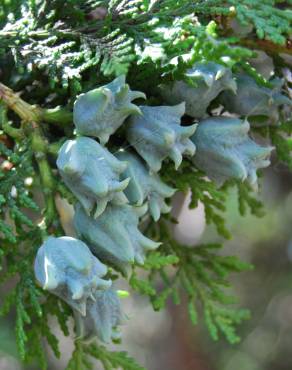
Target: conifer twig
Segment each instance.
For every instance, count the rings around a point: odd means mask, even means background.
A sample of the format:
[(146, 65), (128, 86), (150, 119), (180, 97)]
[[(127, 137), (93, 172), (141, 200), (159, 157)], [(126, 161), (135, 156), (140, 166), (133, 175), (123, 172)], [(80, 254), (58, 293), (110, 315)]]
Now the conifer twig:
[(8, 87), (1, 83), (0, 84), (0, 97), (8, 107), (16, 113), (23, 121), (28, 122), (39, 122), (41, 118), (41, 110), (39, 107), (28, 104), (24, 100), (20, 98), (20, 94), (15, 92)]
[(43, 121), (57, 125), (61, 127), (72, 122), (72, 118), (73, 116), (71, 112), (67, 110), (60, 107), (53, 108), (49, 109), (42, 108), (36, 105), (32, 105), (26, 102), (21, 98), (20, 99), (20, 94), (15, 92), (8, 87), (2, 83), (0, 83), (0, 99), (4, 101), (7, 106), (12, 110), (25, 122), (34, 122), (39, 123)]
[(248, 48), (257, 49), (263, 50), (269, 54), (275, 54), (282, 53), (292, 55), (292, 41), (288, 40), (287, 41), (285, 45), (282, 45), (276, 44), (268, 40), (258, 40), (260, 39), (255, 40), (244, 38), (246, 39), (241, 39), (239, 43), (240, 45)]
[(50, 226), (55, 226), (59, 227), (59, 225), (53, 225), (54, 220), (57, 213), (57, 209), (55, 203), (54, 193), (55, 189), (55, 182), (53, 174), (47, 158), (47, 154), (49, 150), (49, 145), (41, 129), (40, 124), (44, 115), (44, 110), (37, 106), (29, 104), (22, 99), (20, 97), (18, 93), (12, 92), (14, 91), (0, 82), (0, 97), (5, 104), (12, 110), (26, 123), (30, 125), (31, 130), (28, 130), (27, 136), (29, 134), (31, 141), (31, 147), (36, 161), (38, 165), (40, 177), (43, 188), (43, 192), (45, 196), (45, 221), (47, 228)]

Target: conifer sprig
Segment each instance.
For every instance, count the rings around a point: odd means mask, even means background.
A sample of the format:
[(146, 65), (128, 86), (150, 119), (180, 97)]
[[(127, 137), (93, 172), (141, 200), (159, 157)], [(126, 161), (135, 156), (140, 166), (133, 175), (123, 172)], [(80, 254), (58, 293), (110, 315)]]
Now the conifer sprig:
[(147, 230), (152, 238), (156, 237), (165, 240), (159, 252), (149, 255), (144, 267), (149, 272), (147, 280), (138, 279), (135, 272), (132, 276), (130, 282), (132, 288), (141, 294), (148, 295), (155, 311), (164, 309), (170, 297), (175, 304), (182, 302), (182, 297), (186, 296), (188, 310), (191, 322), (196, 326), (199, 314), (203, 314), (208, 329), (212, 338), (218, 341), (219, 333), (223, 334), (230, 343), (237, 343), (241, 339), (236, 333), (236, 326), (249, 317), (249, 311), (245, 309), (239, 309), (227, 307), (237, 302), (236, 298), (232, 295), (227, 294), (227, 289), (231, 287), (228, 278), (231, 273), (245, 271), (251, 269), (251, 265), (240, 261), (237, 257), (220, 255), (221, 244), (209, 244), (190, 247), (181, 245), (173, 239), (164, 220), (161, 220), (158, 226), (154, 224)]
[[(249, 74), (261, 86), (272, 89), (274, 84), (251, 67), (251, 60), (259, 49), (267, 51), (276, 64), (275, 75), (281, 77), (285, 61), (278, 53), (291, 54), (291, 11), (285, 8), (286, 2), (273, 0), (244, 0), (240, 4), (236, 1), (140, 0), (67, 0), (7, 0), (0, 4), (0, 75), (3, 81), (0, 88), (0, 284), (11, 281), (12, 288), (3, 299), (0, 316), (15, 310), (15, 336), (22, 361), (29, 363), (36, 360), (40, 369), (46, 369), (48, 365), (43, 340), (47, 342), (56, 357), (60, 357), (62, 349), (51, 329), (50, 317), (55, 316), (64, 335), (73, 335), (70, 325), (73, 310), (58, 298), (40, 288), (33, 276), (33, 265), (38, 247), (51, 235), (58, 236), (65, 234), (56, 205), (56, 195), (75, 205), (77, 199), (61, 180), (56, 167), (56, 157), (61, 146), (75, 135), (72, 108), (78, 94), (102, 86), (121, 74), (127, 74), (127, 84), (149, 95), (145, 105), (166, 105), (159, 93), (159, 85), (182, 80), (195, 88), (197, 84), (186, 76), (186, 71), (198, 62), (213, 62), (229, 69), (232, 78), (232, 72)], [(230, 292), (230, 275), (252, 268), (235, 257), (223, 255), (221, 243), (197, 245), (193, 247), (181, 245), (173, 239), (170, 231), (171, 223), (178, 222), (167, 215), (155, 223), (144, 216), (141, 229), (132, 235), (134, 248), (137, 237), (147, 248), (159, 246), (142, 235), (162, 244), (160, 248), (147, 252), (144, 266), (140, 257), (129, 276), (129, 284), (133, 290), (148, 297), (155, 311), (166, 307), (170, 299), (176, 304), (186, 302), (191, 322), (196, 325), (202, 316), (212, 338), (216, 341), (222, 334), (231, 344), (240, 341), (235, 328), (249, 316), (248, 310), (233, 308), (236, 300)], [(219, 188), (185, 158), (177, 171), (166, 160), (159, 174), (167, 185), (185, 193), (191, 192), (190, 209), (203, 203), (207, 224), (213, 224), (220, 238), (230, 239), (231, 235), (227, 225), (226, 206), (231, 188), (236, 188), (240, 215), (250, 213), (259, 217), (263, 215), (263, 206), (246, 183), (230, 181)], [(87, 344), (80, 339), (74, 338), (75, 349), (67, 366), (68, 370), (92, 369), (96, 360), (106, 369), (143, 370), (126, 352), (109, 350), (99, 343)], [(291, 167), (291, 122), (283, 120), (280, 125), (261, 127), (252, 127), (252, 131), (266, 138), (275, 146), (278, 160)], [(115, 154), (121, 149), (130, 147), (125, 138), (126, 122), (112, 135), (105, 149)], [(208, 107), (206, 114), (215, 115), (220, 102), (217, 96)], [(184, 115), (181, 124), (182, 131), (194, 123), (191, 117)], [(110, 266), (106, 277), (115, 280), (121, 275)], [(288, 95), (290, 86), (288, 82), (282, 89)], [(118, 91), (117, 110), (122, 95)], [(163, 136), (170, 142), (172, 134)], [(104, 101), (110, 100), (105, 90)], [(139, 112), (139, 101), (134, 111)]]

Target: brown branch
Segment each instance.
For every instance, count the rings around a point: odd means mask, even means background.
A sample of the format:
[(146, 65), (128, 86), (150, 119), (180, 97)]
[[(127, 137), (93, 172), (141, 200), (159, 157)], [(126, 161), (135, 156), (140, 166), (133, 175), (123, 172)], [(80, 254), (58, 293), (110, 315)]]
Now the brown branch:
[(1, 83), (0, 84), (0, 100), (2, 99), (4, 103), (20, 117), (24, 122), (39, 123), (43, 121), (54, 124), (60, 127), (63, 127), (68, 124), (72, 123), (73, 117), (72, 112), (69, 111), (60, 107), (49, 109), (42, 108), (36, 105), (29, 104), (20, 98), (20, 94), (13, 91), (13, 90)]
[(31, 141), (31, 148), (34, 154), (35, 159), (38, 165), (41, 182), (45, 200), (45, 209), (44, 213), (45, 217), (45, 223), (47, 227), (51, 227), (57, 231), (60, 230), (61, 225), (56, 218), (57, 211), (56, 207), (54, 194), (56, 189), (56, 182), (54, 176), (47, 158), (48, 148), (49, 145), (40, 125), (43, 119), (45, 110), (35, 105), (31, 105), (20, 98), (19, 93), (15, 93), (13, 90), (1, 83), (0, 84), (0, 98), (6, 106), (15, 112), (22, 120), (30, 125), (32, 129), (27, 133), (30, 137)]
[(19, 93), (16, 93), (8, 87), (1, 83), (0, 84), (0, 97), (8, 107), (16, 113), (23, 121), (28, 122), (40, 122), (42, 114), (41, 112), (41, 108), (29, 104), (20, 98)]
[(251, 49), (257, 49), (265, 51), (268, 54), (283, 53), (287, 54), (292, 55), (292, 42), (291, 40), (287, 40), (285, 45), (282, 45), (276, 44), (268, 40), (263, 40), (241, 39), (239, 42), (240, 45)]

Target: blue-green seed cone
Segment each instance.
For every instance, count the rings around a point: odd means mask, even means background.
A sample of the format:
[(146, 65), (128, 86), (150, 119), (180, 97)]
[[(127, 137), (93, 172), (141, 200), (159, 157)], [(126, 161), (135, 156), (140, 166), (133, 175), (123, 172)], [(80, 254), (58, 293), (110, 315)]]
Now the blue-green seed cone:
[[(93, 254), (99, 257), (101, 260), (111, 264), (124, 274), (127, 275), (133, 263), (143, 264), (146, 251), (155, 249), (161, 244), (144, 237), (138, 228), (139, 216), (135, 211), (135, 207), (128, 205), (109, 205), (104, 213), (95, 220), (88, 215), (78, 203), (75, 210), (74, 225), (78, 236), (88, 244)], [(143, 206), (143, 213), (148, 209)]]
[(195, 131), (196, 124), (186, 127), (182, 127), (180, 120), (185, 111), (185, 103), (174, 106), (140, 106), (142, 115), (138, 116), (132, 116), (129, 120), (127, 127), (127, 138), (130, 143), (149, 166), (152, 171), (157, 172), (161, 169), (163, 159), (170, 158), (174, 162), (177, 169), (180, 166), (183, 154), (191, 156), (195, 154), (195, 146), (189, 138)]
[(74, 105), (73, 118), (77, 133), (81, 135), (90, 136), (99, 138), (100, 142), (104, 145), (108, 141), (110, 136), (120, 127), (128, 116), (141, 113), (139, 107), (132, 103), (133, 100), (140, 98), (146, 99), (144, 93), (136, 91), (131, 91), (129, 87), (125, 82), (125, 76), (120, 76), (108, 84), (80, 95)]
[(74, 140), (67, 140), (60, 149), (57, 161), (57, 166), (62, 177), (65, 183), (82, 205), (87, 214), (97, 217), (104, 212), (108, 203), (120, 204), (127, 203), (127, 199), (123, 192), (131, 179), (125, 179), (120, 182), (120, 174), (125, 171), (127, 164), (118, 160), (109, 151), (94, 140), (86, 137), (79, 137)]
[(256, 172), (258, 169), (267, 167), (270, 163), (269, 158), (273, 147), (262, 147), (248, 137), (249, 123), (236, 118), (222, 117), (209, 118), (201, 121), (192, 139), (196, 146), (197, 150), (193, 160), (194, 164), (200, 169), (206, 173), (209, 178), (220, 185), (229, 179), (237, 179), (241, 181), (246, 181), (255, 188), (257, 187), (257, 179)]
[(236, 93), (226, 91), (221, 95), (220, 99), (225, 108), (230, 112), (235, 113), (241, 116), (246, 117), (262, 116), (266, 118), (263, 121), (264, 124), (276, 124), (279, 120), (281, 107), (285, 105), (292, 106), (292, 100), (282, 94), (281, 94), (279, 86), (272, 89), (258, 85), (253, 78), (245, 74), (238, 74), (236, 78), (238, 88)]
[(87, 342), (96, 339), (96, 338), (105, 343), (109, 343), (113, 340), (119, 339), (120, 335), (119, 326), (125, 321), (125, 317), (122, 312), (119, 299), (115, 290), (109, 289), (102, 292), (97, 291), (94, 295), (94, 299), (87, 306), (85, 316), (80, 315), (79, 311), (74, 311), (74, 315), (76, 324), (77, 337)]
[(165, 202), (165, 198), (169, 198), (175, 193), (175, 189), (172, 188), (163, 183), (157, 174), (149, 171), (145, 164), (138, 156), (131, 152), (121, 151), (116, 155), (119, 160), (129, 163), (126, 169), (122, 174), (122, 178), (131, 178), (129, 184), (125, 190), (125, 193), (130, 203), (137, 206), (141, 206), (146, 201), (147, 201), (150, 213), (154, 220), (158, 221), (161, 213), (166, 213), (170, 211), (170, 207), (167, 206)]
[(185, 113), (195, 118), (201, 118), (205, 116), (207, 109), (210, 104), (222, 91), (227, 90), (236, 91), (236, 84), (232, 76), (231, 70), (219, 64), (212, 62), (200, 62), (195, 64), (192, 68), (187, 71), (185, 76), (188, 81), (192, 81), (193, 86), (185, 81), (175, 81), (174, 83), (166, 85), (161, 85), (160, 88), (161, 94), (167, 103), (172, 104), (177, 104), (183, 102), (187, 105)]
[(49, 237), (38, 250), (34, 266), (35, 275), (37, 280), (43, 289), (47, 290), (56, 295), (65, 301), (75, 310), (84, 316), (86, 311), (86, 306), (96, 291), (107, 289), (111, 286), (111, 281), (101, 279), (107, 274), (107, 268), (97, 258), (93, 256), (90, 250), (85, 243), (80, 240), (69, 237)]

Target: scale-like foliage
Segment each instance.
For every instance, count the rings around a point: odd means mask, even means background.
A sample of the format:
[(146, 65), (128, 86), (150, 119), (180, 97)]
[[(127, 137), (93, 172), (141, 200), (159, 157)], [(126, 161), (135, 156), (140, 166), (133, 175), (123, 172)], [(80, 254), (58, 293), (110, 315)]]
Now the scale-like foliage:
[[(222, 256), (218, 252), (223, 245), (217, 244), (213, 244), (199, 245), (191, 247), (180, 245), (172, 239), (165, 221), (160, 221), (159, 228), (159, 233), (163, 233), (163, 238), (165, 242), (160, 252), (157, 252), (149, 257), (144, 266), (149, 272), (148, 280), (138, 280), (135, 272), (132, 276), (130, 281), (132, 288), (136, 290), (141, 294), (148, 295), (155, 310), (159, 310), (165, 307), (168, 299), (171, 298), (176, 305), (182, 301), (180, 297), (182, 293), (180, 287), (182, 287), (188, 301), (188, 309), (191, 322), (195, 325), (198, 321), (198, 312), (200, 305), (202, 305), (203, 315), (210, 334), (215, 341), (219, 338), (219, 333), (222, 333), (230, 343), (237, 343), (240, 339), (235, 330), (235, 325), (238, 325), (249, 317), (249, 312), (244, 309), (229, 308), (228, 306), (236, 302), (235, 297), (227, 294), (225, 289), (231, 286), (227, 279), (230, 273), (234, 272), (238, 272), (250, 269), (251, 265), (241, 262), (237, 257), (231, 256)], [(163, 287), (158, 292), (154, 287), (154, 283), (157, 283), (157, 279), (163, 283)], [(157, 237), (157, 229), (155, 226), (149, 229), (149, 235)], [(167, 273), (167, 267), (172, 266), (176, 272), (169, 277)]]
[(228, 0), (225, 2), (218, 0), (208, 0), (206, 1), (200, 1), (196, 6), (196, 11), (205, 14), (209, 14), (236, 17), (243, 26), (247, 26), (250, 25), (255, 28), (257, 36), (261, 39), (267, 39), (280, 44), (284, 44), (287, 36), (291, 34), (292, 11), (288, 9), (281, 9), (280, 5), (283, 1), (275, 0), (265, 0), (261, 1), (253, 0), (244, 0), (239, 2), (235, 0)]
[(29, 209), (34, 211), (38, 211), (38, 206), (30, 196), (29, 189), (26, 184), (30, 184), (33, 179), (32, 154), (28, 146), (28, 142), (16, 146), (14, 150), (7, 148), (5, 144), (0, 142), (0, 156), (1, 166), (0, 171), (1, 185), (0, 202), (1, 206), (0, 213), (0, 240), (16, 243), (18, 234), (24, 233), (27, 228), (34, 228), (34, 223), (25, 211)]
[[(33, 75), (35, 68), (42, 70), (47, 75), (52, 89), (61, 84), (65, 89), (70, 88), (73, 94), (83, 89), (79, 82), (86, 70), (97, 71), (105, 76), (125, 74), (135, 61), (142, 69), (141, 76), (154, 68), (159, 71), (159, 77), (163, 73), (180, 74), (188, 68), (192, 66), (193, 62), (205, 59), (220, 62), (222, 57), (230, 57), (229, 63), (242, 60), (252, 55), (252, 52), (239, 46), (229, 48), (229, 44), (237, 41), (226, 39), (216, 40), (216, 25), (213, 21), (207, 26), (202, 26), (192, 14), (197, 8), (199, 12), (202, 8), (202, 4), (192, 4), (184, 0), (179, 1), (167, 0), (142, 3), (141, 1), (118, 1), (94, 5), (94, 2), (84, 1), (81, 5), (75, 0), (68, 1), (65, 6), (58, 0), (50, 2), (46, 1), (39, 6), (31, 6), (30, 2), (23, 0), (26, 6), (20, 7), (6, 26), (0, 33), (3, 52), (11, 50), (19, 68), (25, 68), (28, 75)], [(189, 55), (187, 59), (190, 63), (180, 57), (184, 54)], [(173, 32), (164, 32), (167, 27), (172, 28)], [(227, 8), (221, 7), (225, 13)], [(143, 68), (145, 62), (148, 68)], [(207, 3), (203, 8), (208, 9)], [(147, 32), (147, 39), (143, 36)], [(210, 9), (210, 14), (215, 13)], [(134, 77), (139, 80), (139, 75)]]

